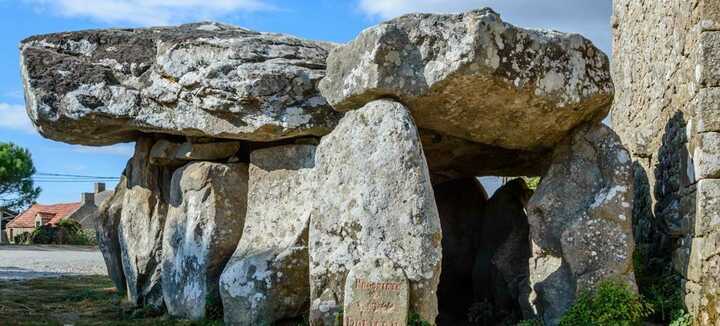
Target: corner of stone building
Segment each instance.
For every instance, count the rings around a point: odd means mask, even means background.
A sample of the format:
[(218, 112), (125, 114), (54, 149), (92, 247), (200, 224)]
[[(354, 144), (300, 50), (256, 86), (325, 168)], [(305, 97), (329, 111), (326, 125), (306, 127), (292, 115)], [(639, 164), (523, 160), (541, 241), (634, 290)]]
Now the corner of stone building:
[(710, 0), (668, 1), (664, 2), (643, 0), (637, 1), (615, 0), (613, 19), (614, 50), (613, 71), (616, 87), (616, 98), (612, 110), (614, 126), (632, 152), (635, 174), (635, 205), (633, 209), (633, 224), (638, 250), (660, 257), (662, 261), (671, 262), (673, 270), (681, 276), (686, 307), (700, 325), (720, 323), (720, 305), (716, 299), (720, 294), (718, 276), (720, 272), (720, 189), (720, 1)]
[(687, 278), (685, 302), (699, 324), (707, 325), (720, 323), (720, 281), (718, 277), (720, 273), (720, 2), (713, 0), (703, 0), (700, 5), (700, 13), (698, 54), (696, 58), (696, 84), (698, 88), (695, 100), (691, 104), (695, 112), (696, 128), (693, 132), (693, 165), (696, 183), (694, 220), (689, 221), (690, 236), (687, 253)]

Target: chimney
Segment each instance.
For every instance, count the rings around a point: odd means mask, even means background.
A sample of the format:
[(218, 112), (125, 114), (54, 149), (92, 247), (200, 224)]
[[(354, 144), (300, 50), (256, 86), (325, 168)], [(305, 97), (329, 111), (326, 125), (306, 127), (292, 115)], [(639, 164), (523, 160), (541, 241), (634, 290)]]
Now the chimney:
[(81, 198), (81, 205), (83, 206), (90, 205), (94, 205), (95, 199), (95, 194), (93, 193), (82, 193)]
[(95, 183), (95, 194), (100, 193), (106, 190), (106, 188), (105, 183)]

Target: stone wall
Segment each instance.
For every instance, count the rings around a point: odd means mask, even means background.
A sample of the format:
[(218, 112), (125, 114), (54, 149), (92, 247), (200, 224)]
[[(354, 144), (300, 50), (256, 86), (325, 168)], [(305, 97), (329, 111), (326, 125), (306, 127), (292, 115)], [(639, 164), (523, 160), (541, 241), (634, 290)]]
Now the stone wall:
[(718, 320), (718, 284), (720, 221), (713, 206), (720, 195), (718, 178), (720, 165), (717, 154), (720, 126), (720, 72), (717, 67), (720, 60), (720, 3), (712, 0), (615, 0), (613, 21), (614, 37), (614, 56), (612, 71), (616, 89), (616, 96), (612, 112), (613, 126), (631, 151), (635, 168), (635, 205), (633, 213), (636, 240), (644, 261), (667, 262), (672, 260), (673, 269), (681, 274), (686, 306), (701, 324), (715, 324)]

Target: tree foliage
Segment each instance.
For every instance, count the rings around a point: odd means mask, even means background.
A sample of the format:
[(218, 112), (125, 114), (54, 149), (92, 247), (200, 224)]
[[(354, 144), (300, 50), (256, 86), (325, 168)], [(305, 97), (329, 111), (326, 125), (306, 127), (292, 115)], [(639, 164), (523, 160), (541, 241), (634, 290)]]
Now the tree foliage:
[(29, 151), (12, 143), (0, 143), (0, 207), (7, 208), (13, 210), (21, 210), (34, 203), (42, 190), (34, 185), (32, 178), (36, 171)]

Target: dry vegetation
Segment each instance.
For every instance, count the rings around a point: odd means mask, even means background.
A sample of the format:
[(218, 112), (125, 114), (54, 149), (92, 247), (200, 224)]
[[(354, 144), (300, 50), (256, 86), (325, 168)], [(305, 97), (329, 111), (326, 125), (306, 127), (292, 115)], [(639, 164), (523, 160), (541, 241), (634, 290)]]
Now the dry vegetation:
[(103, 276), (85, 276), (81, 277), (66, 277), (20, 281), (0, 281), (0, 325), (163, 325), (222, 325), (220, 321), (212, 321), (192, 322), (168, 319), (167, 317), (158, 316), (148, 309), (134, 308), (124, 302), (108, 278)]

